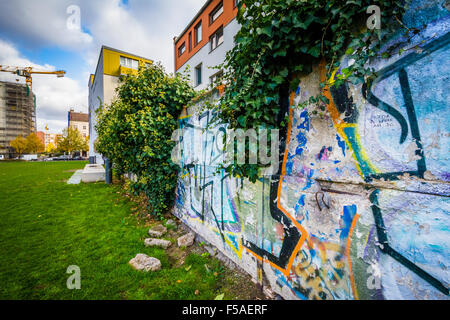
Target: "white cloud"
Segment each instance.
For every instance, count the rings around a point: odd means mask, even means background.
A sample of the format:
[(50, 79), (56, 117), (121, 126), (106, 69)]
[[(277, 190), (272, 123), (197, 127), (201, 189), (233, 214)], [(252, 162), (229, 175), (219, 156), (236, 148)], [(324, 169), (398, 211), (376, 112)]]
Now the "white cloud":
[[(98, 56), (101, 45), (106, 45), (162, 62), (168, 72), (173, 72), (173, 37), (179, 34), (202, 6), (205, 0), (129, 0), (126, 7), (118, 0), (49, 0), (43, 1), (15, 0), (13, 1), (1, 1), (0, 6), (0, 29), (7, 33), (10, 38), (18, 39), (22, 45), (34, 50), (39, 47), (54, 46), (64, 49), (80, 52), (93, 70), (96, 65)], [(65, 12), (70, 5), (76, 5), (80, 7), (82, 30), (69, 30), (65, 24), (70, 15)]]
[(105, 2), (91, 1), (84, 1), (81, 6), (85, 21), (99, 47), (103, 44), (146, 57), (162, 63), (168, 72), (173, 72), (174, 60), (173, 38), (179, 34), (191, 20), (204, 3), (204, 0), (186, 0), (182, 1), (176, 0), (169, 1), (165, 0), (154, 1), (142, 0), (129, 0), (127, 9), (121, 5), (119, 0), (108, 0), (105, 6)]
[[(33, 91), (36, 95), (37, 107), (37, 118), (38, 130), (43, 130), (46, 122), (51, 122), (54, 126), (49, 125), (49, 130), (53, 132), (60, 132), (67, 124), (67, 112), (71, 107), (75, 107), (77, 111), (87, 112), (87, 90), (79, 85), (78, 82), (69, 77), (58, 78), (54, 75), (33, 75)], [(55, 67), (50, 65), (39, 65), (21, 56), (17, 49), (11, 44), (4, 41), (0, 40), (0, 64), (4, 65), (24, 67), (25, 66), (30, 66), (37, 70), (55, 70)], [(12, 74), (0, 72), (0, 80), (15, 82), (24, 83), (24, 78)]]
[(50, 0), (44, 1), (13, 0), (15, 1), (2, 1), (0, 12), (0, 29), (7, 30), (9, 35), (21, 38), (31, 46), (36, 46), (57, 45), (65, 49), (70, 49), (75, 50), (82, 49), (92, 43), (93, 39), (89, 34), (78, 29), (69, 30), (67, 27), (67, 21), (70, 15), (66, 13), (68, 7), (73, 1)]
[(5, 65), (9, 65), (23, 67), (29, 66), (37, 68), (45, 68), (47, 69), (52, 67), (48, 65), (43, 66), (39, 66), (39, 65), (34, 63), (23, 57), (21, 57), (19, 52), (12, 44), (7, 42), (0, 39), (0, 60), (1, 64)]
[[(0, 64), (19, 66), (31, 66), (38, 69), (55, 70), (51, 64), (40, 65), (31, 61), (18, 52), (17, 47), (39, 52), (40, 49), (56, 47), (79, 54), (88, 66), (79, 70), (79, 74), (58, 78), (50, 75), (33, 77), (33, 91), (37, 97), (37, 118), (38, 130), (42, 130), (47, 122), (50, 130), (56, 132), (66, 126), (68, 109), (74, 106), (77, 110), (87, 112), (87, 83), (89, 74), (94, 72), (102, 44), (162, 62), (168, 72), (173, 72), (173, 38), (179, 34), (204, 4), (206, 0), (128, 0), (128, 5), (124, 6), (120, 0), (43, 0), (39, 1), (21, 0), (13, 1), (0, 1)], [(67, 25), (68, 14), (67, 9), (71, 4), (80, 6), (82, 30), (68, 30)], [(0, 79), (7, 77), (10, 81), (15, 81), (16, 77), (0, 73)], [(2, 37), (13, 43), (2, 41)]]

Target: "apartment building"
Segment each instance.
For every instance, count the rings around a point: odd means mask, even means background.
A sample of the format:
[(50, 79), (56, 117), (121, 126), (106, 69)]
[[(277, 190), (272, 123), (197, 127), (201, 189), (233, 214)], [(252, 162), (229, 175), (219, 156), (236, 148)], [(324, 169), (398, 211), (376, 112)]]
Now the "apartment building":
[(36, 123), (35, 96), (25, 84), (15, 83), (0, 81), (0, 154), (8, 158), (14, 155), (12, 147), (10, 147), (10, 142), (20, 135), (25, 137), (32, 133), (36, 132)]
[(152, 63), (152, 60), (106, 46), (102, 46), (100, 52), (95, 74), (90, 75), (88, 84), (89, 90), (89, 95), (88, 99), (89, 111), (88, 117), (89, 127), (88, 136), (89, 134), (89, 159), (90, 163), (103, 164), (103, 157), (94, 149), (94, 143), (98, 136), (95, 130), (95, 126), (97, 122), (96, 111), (101, 104), (110, 104), (116, 95), (115, 90), (119, 84), (119, 77), (124, 75), (137, 74), (139, 67), (144, 67)]
[(237, 22), (236, 17), (238, 9), (239, 0), (208, 0), (179, 36), (174, 38), (174, 68), (176, 73), (185, 72), (189, 66), (190, 77), (192, 84), (196, 90), (203, 90), (216, 80), (215, 79), (221, 75), (222, 71), (210, 68), (221, 64), (225, 60), (226, 52), (234, 47), (234, 37), (241, 27)]
[(47, 149), (48, 145), (52, 144), (53, 146), (53, 147), (57, 148), (60, 141), (62, 140), (63, 136), (62, 134), (50, 133), (46, 133), (45, 131), (44, 136), (44, 141), (45, 149)]
[(85, 139), (89, 137), (89, 116), (87, 113), (75, 112), (73, 108), (72, 107), (68, 113), (68, 127), (72, 128), (73, 129), (78, 129), (78, 130)]
[(45, 133), (42, 131), (37, 131), (36, 134), (39, 139), (44, 146), (45, 148)]

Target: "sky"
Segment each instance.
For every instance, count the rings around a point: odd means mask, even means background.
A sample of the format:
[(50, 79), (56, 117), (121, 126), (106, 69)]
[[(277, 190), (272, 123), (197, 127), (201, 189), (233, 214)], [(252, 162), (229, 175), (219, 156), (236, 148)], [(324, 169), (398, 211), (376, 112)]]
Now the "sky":
[[(24, 67), (30, 66), (37, 70), (66, 70), (65, 78), (58, 78), (54, 75), (33, 75), (33, 91), (36, 95), (37, 111), (37, 130), (42, 132), (47, 124), (50, 133), (60, 133), (67, 125), (67, 113), (71, 107), (80, 112), (88, 112), (88, 81), (90, 73), (94, 73), (102, 44), (108, 46), (161, 62), (168, 73), (173, 72), (173, 38), (179, 35), (204, 4), (206, 0), (41, 0), (37, 1), (27, 0), (0, 0), (0, 65)], [(0, 71), (0, 80), (24, 83), (24, 78)], [(70, 27), (78, 24), (72, 8), (75, 4), (79, 8), (80, 28)]]

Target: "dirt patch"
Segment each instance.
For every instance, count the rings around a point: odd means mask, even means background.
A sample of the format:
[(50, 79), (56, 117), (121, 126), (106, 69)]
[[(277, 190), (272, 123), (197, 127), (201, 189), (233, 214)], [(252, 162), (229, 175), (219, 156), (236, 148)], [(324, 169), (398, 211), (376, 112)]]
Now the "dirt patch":
[(258, 289), (256, 284), (248, 274), (236, 270), (232, 270), (227, 268), (224, 274), (224, 291), (231, 299), (242, 300), (266, 300), (267, 298), (262, 291)]
[[(177, 268), (183, 266), (185, 262), (186, 257), (192, 253), (200, 255), (207, 251), (201, 248), (197, 244), (187, 247), (178, 247), (177, 242), (177, 238), (187, 233), (181, 229), (176, 230), (170, 229), (160, 239), (169, 240), (171, 244), (165, 251), (168, 256), (169, 262), (171, 268)], [(147, 224), (152, 227), (156, 225), (162, 223), (148, 222)], [(148, 237), (147, 235), (144, 237)]]
[(195, 243), (193, 246), (182, 248), (178, 247), (177, 242), (176, 243), (177, 238), (187, 233), (179, 228), (176, 230), (168, 230), (168, 231), (164, 238), (169, 238), (172, 244), (166, 251), (169, 257), (169, 261), (172, 267), (179, 267), (183, 265), (186, 257), (191, 253), (195, 253), (200, 254), (204, 252), (199, 252), (194, 248), (198, 247)]
[(42, 284), (38, 284), (40, 285), (37, 285), (33, 288), (36, 290), (43, 290), (49, 287), (47, 286), (49, 285)]
[[(223, 293), (231, 299), (242, 300), (265, 300), (267, 298), (252, 279), (250, 275), (238, 269), (233, 269), (226, 267), (224, 263), (220, 261), (224, 271), (220, 274), (220, 285)], [(174, 243), (165, 251), (168, 255), (171, 266), (175, 268), (183, 265), (186, 257), (192, 253), (199, 255), (201, 255), (208, 252), (204, 245), (200, 245), (196, 242), (191, 246), (183, 248), (178, 247), (176, 241), (177, 238), (187, 233), (188, 232), (179, 226), (177, 230), (169, 230), (164, 237), (169, 238)]]

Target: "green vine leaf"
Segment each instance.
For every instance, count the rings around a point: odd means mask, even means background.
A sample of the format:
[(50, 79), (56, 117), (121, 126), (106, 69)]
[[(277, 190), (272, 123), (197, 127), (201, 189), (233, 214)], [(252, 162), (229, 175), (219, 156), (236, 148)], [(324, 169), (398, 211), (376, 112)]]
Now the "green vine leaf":
[[(226, 72), (223, 79), (227, 85), (224, 95), (220, 98), (218, 106), (214, 106), (219, 112), (218, 123), (228, 124), (230, 129), (240, 128), (244, 129), (261, 127), (270, 128), (279, 128), (286, 126), (287, 122), (279, 120), (280, 98), (297, 89), (300, 77), (312, 72), (314, 66), (324, 59), (326, 63), (327, 80), (332, 73), (340, 68), (341, 59), (345, 55), (354, 60), (353, 65), (342, 69), (337, 74), (334, 85), (338, 86), (345, 82), (360, 83), (373, 76), (373, 71), (366, 67), (373, 59), (390, 57), (393, 49), (389, 47), (380, 52), (381, 44), (386, 42), (402, 25), (398, 23), (404, 12), (405, 0), (380, 0), (375, 3), (381, 8), (381, 30), (371, 30), (367, 28), (366, 21), (369, 16), (366, 12), (368, 6), (373, 5), (373, 0), (241, 0), (237, 16), (237, 20), (241, 27), (235, 38), (236, 46), (227, 53), (223, 68)], [(238, 165), (233, 163), (223, 168), (235, 176), (246, 177), (254, 181), (258, 175), (259, 165)], [(309, 103), (320, 108), (319, 115), (324, 113), (327, 100), (320, 95)], [(300, 107), (305, 107), (309, 104), (302, 103)]]

